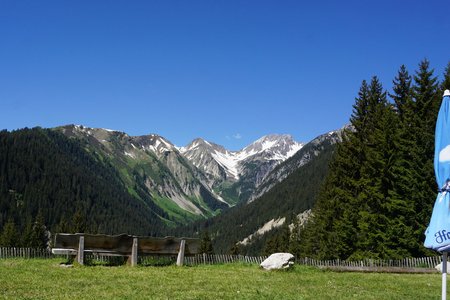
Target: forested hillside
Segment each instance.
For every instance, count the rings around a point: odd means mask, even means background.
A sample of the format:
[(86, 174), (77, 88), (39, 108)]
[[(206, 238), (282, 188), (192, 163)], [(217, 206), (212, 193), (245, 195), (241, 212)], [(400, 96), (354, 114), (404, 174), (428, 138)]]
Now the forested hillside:
[(450, 63), (447, 67), (441, 84), (425, 59), (412, 77), (403, 65), (393, 81), (393, 91), (388, 96), (377, 77), (373, 77), (370, 83), (363, 81), (354, 105), (351, 121), (355, 131), (345, 133), (344, 141), (338, 146), (332, 161), (329, 172), (318, 198), (312, 217), (300, 234), (298, 255), (324, 259), (395, 258), (426, 255), (432, 252), (423, 247), (424, 233), (429, 221), (433, 204), (436, 198), (437, 187), (435, 182), (433, 166), (434, 144), (434, 128), (444, 89), (450, 89)]
[[(286, 166), (302, 165), (295, 170), (285, 170), (289, 175), (281, 182), (275, 185), (261, 197), (249, 203), (242, 202), (219, 215), (204, 221), (200, 221), (179, 229), (174, 233), (192, 235), (207, 232), (212, 239), (215, 252), (231, 252), (246, 254), (259, 254), (263, 249), (265, 241), (275, 233), (255, 236), (247, 245), (241, 244), (237, 246), (236, 244), (256, 231), (271, 219), (286, 218), (285, 224), (291, 222), (293, 216), (311, 208), (315, 201), (316, 194), (327, 172), (328, 165), (336, 142), (339, 138), (341, 132), (333, 132), (319, 137), (306, 145), (292, 157), (272, 171), (281, 176), (279, 169), (286, 169)], [(305, 163), (300, 164), (301, 160)]]
[[(0, 131), (0, 227), (21, 234), (24, 240), (38, 220), (49, 231), (69, 231), (109, 233), (125, 233), (152, 235), (160, 234), (163, 228), (162, 218), (167, 217), (164, 212), (150, 201), (138, 201), (128, 193), (115, 170), (99, 157), (85, 151), (82, 144), (55, 131), (47, 129), (34, 128), (10, 132)], [(28, 243), (22, 240), (15, 244)]]

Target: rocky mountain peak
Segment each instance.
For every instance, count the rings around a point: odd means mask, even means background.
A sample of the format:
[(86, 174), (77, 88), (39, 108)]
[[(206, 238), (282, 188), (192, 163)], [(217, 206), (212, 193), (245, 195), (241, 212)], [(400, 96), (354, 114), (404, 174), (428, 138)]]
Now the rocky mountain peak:
[(149, 150), (159, 154), (170, 151), (177, 151), (177, 148), (169, 141), (160, 135), (154, 134), (147, 135), (132, 137), (132, 143), (135, 147), (140, 148), (145, 150)]
[(262, 137), (240, 151), (239, 155), (243, 157), (248, 157), (258, 155), (263, 155), (265, 159), (284, 161), (293, 155), (302, 148), (303, 144), (295, 141), (291, 135), (285, 134), (271, 134)]

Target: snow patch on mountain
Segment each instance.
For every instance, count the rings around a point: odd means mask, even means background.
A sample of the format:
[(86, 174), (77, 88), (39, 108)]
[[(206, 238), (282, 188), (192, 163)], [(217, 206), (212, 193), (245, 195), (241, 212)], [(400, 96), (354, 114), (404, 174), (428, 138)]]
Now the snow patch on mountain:
[(101, 129), (109, 132), (119, 132), (117, 130), (107, 129), (108, 128), (103, 128)]
[(187, 147), (176, 148), (197, 167), (211, 174), (217, 174), (217, 172), (207, 168), (216, 168), (212, 163), (213, 161), (227, 172), (227, 178), (235, 181), (239, 180), (243, 172), (244, 163), (252, 160), (265, 161), (276, 161), (277, 164), (289, 158), (302, 148), (303, 144), (293, 140), (292, 136), (286, 135), (271, 134), (271, 135), (264, 136), (248, 146), (239, 151), (228, 151), (223, 146), (217, 145), (199, 138), (191, 142)]
[(238, 157), (232, 153), (228, 152), (224, 153), (218, 152), (220, 151), (216, 151), (212, 153), (211, 154), (215, 161), (216, 161), (230, 173), (235, 180), (239, 179), (239, 163), (240, 161)]

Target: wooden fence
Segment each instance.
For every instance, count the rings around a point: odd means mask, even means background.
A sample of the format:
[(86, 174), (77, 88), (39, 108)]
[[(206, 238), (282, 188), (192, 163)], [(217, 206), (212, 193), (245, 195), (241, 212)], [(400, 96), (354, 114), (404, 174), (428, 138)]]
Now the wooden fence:
[(36, 258), (53, 258), (56, 256), (52, 254), (50, 249), (46, 249), (26, 248), (2, 247), (1, 247), (0, 250), (0, 259), (11, 258), (23, 258), (27, 259)]
[(261, 264), (268, 256), (258, 256), (256, 257), (252, 256), (234, 255), (216, 254), (212, 255), (206, 254), (199, 254), (194, 256), (185, 258), (185, 263), (188, 265), (211, 264), (235, 263), (237, 262), (246, 263)]
[[(318, 267), (322, 267), (379, 268), (387, 267), (406, 268), (433, 268), (441, 262), (441, 256), (435, 256), (433, 257), (411, 258), (407, 258), (400, 260), (379, 260), (367, 259), (358, 261), (338, 260), (317, 260), (309, 258), (300, 258), (296, 260), (296, 264)], [(238, 262), (245, 263), (259, 264), (267, 258), (267, 256), (255, 256), (234, 255), (216, 254), (212, 255), (204, 254), (198, 254), (194, 256), (185, 257), (185, 265), (215, 264), (232, 263)], [(0, 259), (11, 258), (24, 258), (28, 259), (35, 258), (47, 258), (66, 257), (63, 255), (53, 255), (50, 250), (44, 249), (22, 248), (0, 247)], [(105, 256), (98, 254), (91, 254), (87, 258), (99, 261), (108, 262), (117, 258), (109, 256)], [(140, 260), (139, 263), (144, 263), (149, 260), (156, 259), (154, 260), (162, 259), (169, 263), (172, 261), (176, 261), (176, 257), (174, 256), (164, 258), (156, 256)]]
[(317, 260), (309, 258), (301, 258), (296, 260), (296, 263), (304, 265), (322, 267), (351, 267), (355, 268), (359, 267), (364, 268), (429, 268), (436, 268), (434, 267), (443, 261), (441, 256), (436, 256), (432, 257), (412, 258), (407, 258), (399, 260), (382, 260), (366, 259), (357, 261), (343, 260), (335, 259), (337, 260)]

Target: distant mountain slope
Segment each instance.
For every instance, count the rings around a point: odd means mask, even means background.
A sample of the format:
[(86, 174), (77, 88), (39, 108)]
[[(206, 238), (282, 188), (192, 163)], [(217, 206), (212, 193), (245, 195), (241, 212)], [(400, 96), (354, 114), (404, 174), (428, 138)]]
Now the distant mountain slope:
[(152, 235), (160, 235), (165, 227), (164, 219), (171, 218), (148, 198), (138, 199), (130, 195), (116, 170), (102, 157), (94, 153), (89, 153), (85, 151), (86, 144), (77, 140), (69, 139), (60, 133), (46, 129), (35, 128), (19, 130), (11, 132), (0, 131), (0, 226), (12, 217), (19, 228), (23, 228), (28, 220), (33, 219), (40, 211), (44, 217), (46, 226), (54, 231), (61, 222), (69, 222), (77, 211), (83, 217), (89, 231), (107, 233), (124, 233)]
[[(108, 233), (128, 232), (135, 234), (162, 234), (172, 227), (212, 217), (238, 203), (238, 210), (242, 209), (249, 220), (254, 220), (247, 205), (242, 204), (258, 189), (265, 186), (267, 179), (279, 181), (287, 177), (288, 171), (277, 171), (281, 176), (271, 175), (273, 170), (287, 170), (283, 163), (288, 159), (290, 166), (300, 166), (297, 160), (320, 155), (331, 141), (332, 137), (310, 143), (303, 148), (303, 144), (297, 143), (288, 135), (271, 135), (263, 137), (240, 151), (228, 151), (223, 147), (198, 138), (185, 148), (178, 148), (164, 138), (156, 134), (133, 137), (123, 132), (98, 128), (90, 128), (79, 125), (67, 125), (52, 129), (25, 129), (12, 132), (1, 131), (2, 143), (0, 169), (0, 226), (12, 215), (21, 227), (26, 220), (34, 218), (38, 211), (44, 212), (49, 226), (54, 230), (58, 224), (69, 221), (77, 211), (86, 217), (90, 231)], [(247, 234), (267, 218), (276, 215), (271, 212), (261, 212), (256, 208), (258, 224), (241, 232)], [(285, 210), (283, 203), (274, 204), (270, 211)]]
[[(225, 252), (238, 242), (243, 240), (256, 232), (267, 223), (271, 221), (278, 222), (284, 218), (283, 222), (290, 222), (293, 216), (311, 208), (314, 203), (317, 192), (327, 172), (329, 163), (336, 143), (341, 139), (341, 130), (320, 136), (307, 144), (292, 157), (279, 165), (268, 175), (270, 186), (262, 196), (249, 203), (241, 203), (219, 215), (201, 223), (196, 223), (189, 227), (179, 228), (180, 232), (186, 231), (191, 234), (207, 229), (212, 236), (215, 249), (221, 252)], [(252, 254), (258, 254), (262, 248), (264, 236), (256, 236), (245, 247), (241, 246), (243, 253)]]
[(208, 217), (229, 206), (207, 186), (207, 178), (183, 157), (174, 145), (159, 135), (150, 135), (134, 137), (130, 136), (125, 133), (112, 130), (89, 128), (73, 125), (56, 128), (67, 136), (76, 138), (85, 142), (88, 151), (97, 153), (112, 164), (119, 172), (130, 193), (139, 198), (149, 198), (165, 211), (177, 222), (184, 222), (201, 217)]
[(345, 127), (342, 129), (329, 132), (318, 137), (308, 143), (298, 151), (296, 152), (294, 156), (284, 163), (278, 166), (265, 178), (264, 183), (259, 186), (249, 198), (249, 202), (257, 198), (260, 197), (271, 189), (275, 185), (283, 180), (296, 170), (306, 164), (312, 159), (320, 154), (325, 149), (333, 145), (342, 140), (342, 132)]
[(260, 184), (264, 182), (266, 175), (278, 165), (296, 153), (304, 145), (293, 140), (292, 136), (288, 135), (279, 135), (273, 134), (265, 136), (254, 142), (240, 151), (229, 151), (219, 145), (200, 139), (196, 139), (187, 146), (180, 148), (180, 152), (193, 164), (206, 174), (209, 186), (230, 203), (237, 203), (241, 201), (246, 201)]

